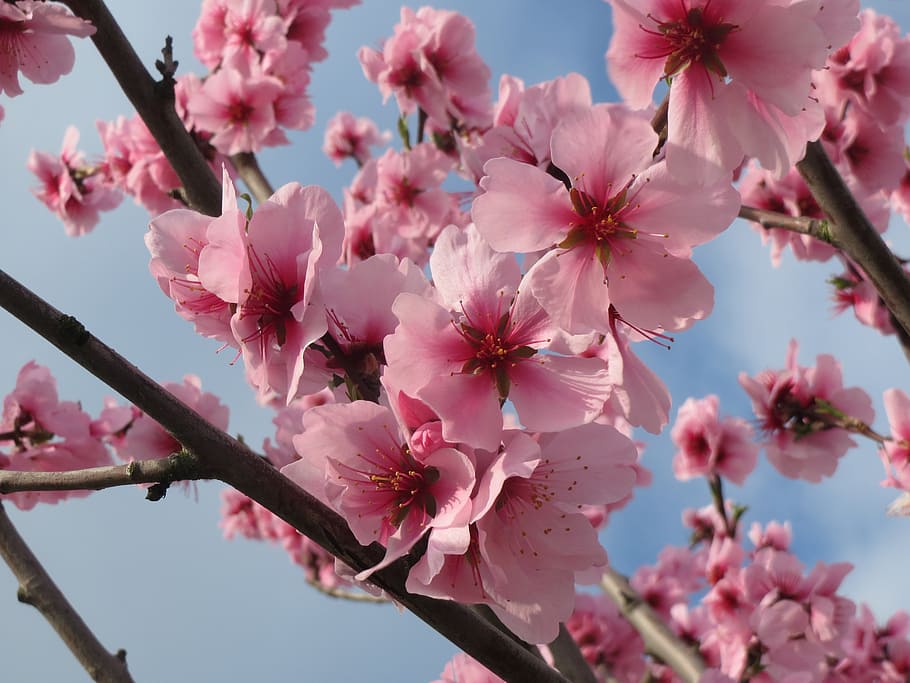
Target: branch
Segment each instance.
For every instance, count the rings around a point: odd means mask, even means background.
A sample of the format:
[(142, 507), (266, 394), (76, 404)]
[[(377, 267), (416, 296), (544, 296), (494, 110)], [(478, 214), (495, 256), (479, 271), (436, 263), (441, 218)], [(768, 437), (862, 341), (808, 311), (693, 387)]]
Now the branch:
[(898, 323), (905, 331), (910, 332), (910, 281), (900, 264), (866, 217), (819, 142), (811, 142), (807, 147), (806, 157), (796, 165), (816, 201), (831, 221), (829, 227), (834, 242), (854, 261), (863, 269), (875, 286), (879, 294)]
[[(0, 305), (155, 420), (199, 460), (212, 476), (234, 487), (293, 526), (353, 569), (360, 571), (378, 564), (385, 552), (381, 545), (361, 546), (341, 517), (283, 475), (245, 445), (212, 425), (109, 347), (90, 334), (78, 320), (57, 310), (0, 269)], [(563, 677), (463, 605), (407, 593), (405, 587), (410, 558), (406, 557), (371, 575), (371, 581), (497, 675), (507, 680), (566, 683)]]
[(556, 668), (574, 683), (598, 683), (598, 680), (588, 663), (584, 658), (578, 646), (564, 624), (560, 624), (559, 634), (555, 640), (548, 645), (554, 660)]
[(633, 625), (643, 638), (647, 651), (668, 666), (686, 683), (697, 683), (705, 667), (700, 655), (679, 639), (631, 586), (626, 578), (608, 567), (602, 578), (601, 586), (618, 607), (625, 618)]
[(169, 484), (178, 481), (209, 479), (213, 476), (194, 454), (181, 452), (162, 459), (136, 461), (120, 466), (109, 466), (59, 472), (44, 472), (0, 470), (0, 495), (23, 491), (99, 490), (119, 486), (147, 483)]
[(93, 680), (106, 683), (133, 683), (133, 679), (128, 671), (123, 649), (112, 655), (104, 648), (47, 573), (21, 537), (0, 503), (0, 554), (19, 582), (18, 598), (20, 602), (31, 605), (37, 609), (54, 629)]
[(262, 171), (254, 154), (249, 152), (241, 152), (231, 156), (230, 160), (245, 184), (258, 202), (263, 203), (274, 194), (274, 189)]
[[(122, 89), (145, 123), (183, 184), (190, 207), (209, 215), (218, 216), (221, 212), (221, 185), (174, 110), (173, 78), (167, 76), (160, 82), (156, 82), (150, 75), (102, 0), (62, 0), (79, 17), (91, 21), (97, 30), (91, 38)], [(164, 55), (166, 71), (176, 65)]]
[(831, 233), (829, 221), (800, 216), (796, 217), (790, 215), (743, 205), (739, 211), (739, 217), (759, 224), (764, 229), (782, 229), (801, 234), (807, 235), (840, 249), (842, 248), (836, 241)]

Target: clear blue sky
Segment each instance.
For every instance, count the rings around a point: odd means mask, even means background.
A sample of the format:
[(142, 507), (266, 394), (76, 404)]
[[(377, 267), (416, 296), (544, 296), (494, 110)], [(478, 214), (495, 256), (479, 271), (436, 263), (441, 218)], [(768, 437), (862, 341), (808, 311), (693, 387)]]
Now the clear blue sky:
[[(221, 539), (218, 527), (219, 485), (199, 485), (197, 498), (174, 492), (161, 504), (145, 503), (139, 490), (123, 489), (11, 516), (46, 566), (110, 650), (124, 646), (136, 681), (379, 681), (419, 683), (436, 677), (455, 648), (410, 616), (389, 607), (350, 605), (315, 594), (279, 548)], [(102, 151), (93, 122), (132, 112), (89, 41), (81, 41), (74, 73), (53, 86), (25, 86), (25, 96), (3, 102), (7, 117), (0, 127), (2, 267), (61, 309), (78, 317), (89, 329), (157, 379), (177, 381), (191, 371), (232, 406), (231, 428), (256, 446), (270, 433), (271, 415), (256, 405), (237, 367), (175, 315), (147, 272), (148, 254), (141, 240), (149, 217), (128, 201), (88, 236), (74, 241), (28, 191), (35, 182), (24, 166), (30, 147), (57, 152), (65, 127), (73, 122), (83, 132), (81, 147), (91, 154)], [(894, 385), (910, 392), (910, 371), (893, 338), (883, 338), (846, 317), (832, 318), (824, 282), (834, 267), (797, 264), (789, 258), (775, 271), (756, 234), (739, 222), (695, 257), (718, 291), (714, 315), (680, 337), (671, 351), (644, 348), (643, 355), (671, 386), (675, 409), (690, 395), (720, 394), (722, 412), (750, 417), (749, 405), (735, 378), (739, 372), (782, 366), (788, 339), (800, 339), (802, 364), (811, 364), (818, 353), (832, 352), (843, 362), (846, 385), (862, 385), (874, 397), (880, 430), (886, 430), (880, 392)], [(910, 606), (904, 571), (910, 520), (884, 518), (883, 508), (894, 496), (877, 488), (883, 474), (873, 447), (864, 444), (846, 457), (836, 478), (819, 486), (784, 481), (766, 465), (734, 497), (751, 508), (747, 520), (792, 519), (798, 553), (805, 562), (853, 560), (859, 565), (846, 584), (852, 599), (870, 601), (880, 613)], [(602, 1), (466, 0), (443, 5), (469, 14), (477, 25), (479, 51), (493, 70), (493, 87), (505, 71), (533, 83), (577, 70), (589, 77), (596, 101), (615, 100), (602, 60), (610, 37), (610, 8)], [(337, 195), (353, 174), (353, 165), (337, 170), (320, 152), (325, 121), (339, 108), (374, 117), (383, 128), (394, 129), (395, 105), (382, 108), (379, 92), (364, 79), (355, 56), (358, 47), (390, 35), (398, 17), (398, 4), (371, 0), (336, 16), (328, 35), (329, 60), (315, 67), (311, 93), (319, 115), (312, 131), (292, 135), (293, 146), (263, 152), (261, 163), (276, 186), (292, 180), (321, 184)], [(645, 461), (655, 474), (655, 484), (618, 516), (603, 537), (614, 562), (623, 571), (652, 560), (665, 544), (686, 542), (678, 517), (682, 507), (706, 504), (708, 494), (698, 483), (680, 484), (671, 479), (669, 438), (650, 439)], [(15, 581), (0, 566), (0, 658), (3, 681), (82, 681), (86, 675), (37, 613), (15, 601)], [(0, 314), (4, 353), (0, 359), (0, 397), (11, 389), (20, 366), (32, 358), (52, 368), (62, 398), (81, 401), (94, 414), (110, 391), (5, 314)], [(169, 33), (182, 69), (198, 68), (190, 53), (190, 31), (198, 14), (195, 3), (177, 0), (148, 3), (113, 0), (108, 4), (147, 64), (152, 64)], [(910, 26), (910, 7), (901, 0), (867, 2)], [(888, 235), (910, 255), (905, 225), (896, 222)]]

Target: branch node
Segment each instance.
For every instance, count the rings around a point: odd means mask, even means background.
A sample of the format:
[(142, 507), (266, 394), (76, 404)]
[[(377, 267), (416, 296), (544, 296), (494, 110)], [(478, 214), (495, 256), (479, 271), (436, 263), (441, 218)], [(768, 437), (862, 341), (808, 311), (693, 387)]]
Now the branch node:
[(24, 585), (20, 585), (17, 591), (17, 600), (21, 603), (29, 605), (34, 606), (34, 602), (30, 592)]
[(131, 461), (127, 466), (126, 473), (130, 480), (135, 481), (141, 474), (141, 468), (136, 461)]
[(75, 317), (68, 315), (62, 315), (59, 320), (60, 333), (64, 341), (77, 347), (81, 347), (88, 342), (91, 336), (82, 323), (78, 321)]
[(156, 68), (162, 77), (161, 83), (170, 86), (172, 92), (175, 81), (174, 77), (178, 66), (180, 62), (173, 59), (173, 39), (169, 34), (165, 39), (165, 45), (161, 51), (164, 60), (156, 60), (155, 64)]
[(126, 664), (127, 650), (121, 648), (116, 651), (114, 656), (119, 660), (125, 665)]

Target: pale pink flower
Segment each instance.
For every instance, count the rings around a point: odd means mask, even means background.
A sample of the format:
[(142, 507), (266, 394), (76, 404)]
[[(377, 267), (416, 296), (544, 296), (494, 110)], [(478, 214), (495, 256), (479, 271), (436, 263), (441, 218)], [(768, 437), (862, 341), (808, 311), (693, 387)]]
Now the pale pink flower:
[(371, 157), (370, 146), (386, 144), (392, 139), (388, 132), (380, 134), (375, 122), (366, 117), (355, 118), (350, 112), (340, 111), (327, 123), (322, 151), (339, 167), (343, 160), (350, 157), (356, 161), (358, 166), (363, 166)]
[(571, 183), (571, 188), (539, 168), (507, 158), (491, 159), (486, 165), (481, 187), (486, 191), (474, 201), (472, 215), (479, 231), (496, 251), (529, 252), (550, 249), (528, 272), (528, 285), (545, 310), (569, 333), (609, 332), (611, 303), (631, 323), (642, 329), (679, 330), (708, 315), (713, 307), (713, 289), (690, 258), (692, 247), (712, 239), (731, 223), (739, 207), (739, 197), (727, 181), (695, 190), (671, 176), (665, 162), (651, 163), (658, 139), (647, 120), (616, 105), (598, 105), (584, 113), (567, 117), (555, 130), (551, 140), (552, 162)]
[(81, 236), (91, 231), (100, 220), (100, 212), (117, 208), (123, 196), (111, 186), (103, 167), (88, 165), (77, 148), (80, 132), (72, 125), (66, 130), (60, 156), (56, 157), (43, 152), (32, 151), (27, 162), (27, 168), (38, 176), (42, 186), (32, 189), (33, 194), (62, 220), (67, 234), (73, 237)]
[(246, 59), (258, 59), (259, 55), (270, 50), (283, 50), (286, 46), (286, 22), (278, 15), (275, 0), (204, 0), (199, 18), (193, 30), (194, 50), (196, 55), (205, 66), (214, 71), (223, 60), (238, 52)]
[(520, 271), (514, 256), (493, 253), (473, 227), (463, 231), (451, 225), (439, 236), (431, 260), (432, 274), (443, 305), (406, 292), (398, 297), (392, 307), (401, 324), (385, 341), (386, 358), (401, 390), (424, 401), (443, 419), (443, 433), (448, 441), (465, 443), (492, 451), (498, 446), (503, 420), (500, 405), (507, 398), (512, 401), (523, 425), (536, 431), (556, 431), (589, 422), (599, 414), (609, 391), (603, 362), (595, 358), (577, 358), (539, 351), (552, 350), (559, 332), (527, 288), (519, 288)]
[(846, 270), (842, 273), (829, 279), (829, 283), (833, 286), (834, 313), (841, 313), (851, 308), (859, 322), (879, 331), (882, 335), (890, 335), (895, 333), (890, 312), (881, 298), (875, 286), (865, 273), (857, 266), (842, 256), (841, 259), (845, 262)]
[(577, 593), (575, 603), (575, 609), (565, 625), (587, 662), (595, 672), (608, 670), (612, 680), (624, 683), (636, 683), (642, 680), (645, 672), (644, 643), (640, 635), (619, 612), (615, 604), (606, 596)]
[(856, 420), (869, 425), (874, 416), (871, 400), (861, 388), (843, 388), (840, 365), (834, 357), (824, 354), (818, 356), (815, 367), (798, 366), (796, 359), (798, 345), (794, 339), (788, 347), (786, 367), (783, 371), (766, 370), (753, 378), (741, 372), (738, 380), (751, 398), (754, 411), (765, 434), (764, 446), (769, 460), (785, 476), (816, 482), (834, 473), (839, 460), (855, 443), (845, 427), (849, 421)]
[[(335, 264), (340, 256), (344, 229), (340, 210), (326, 191), (318, 187), (292, 183), (282, 187), (257, 207), (245, 229), (234, 220), (212, 221), (206, 233), (207, 242), (199, 256), (199, 278), (203, 288), (237, 307), (230, 322), (233, 335), (242, 352), (248, 379), (263, 398), (275, 392), (290, 402), (299, 394), (317, 392), (322, 386), (302, 386), (303, 350), (327, 331), (327, 323), (322, 307), (318, 305), (317, 282), (321, 273)], [(239, 209), (230, 207), (230, 214)]]
[(277, 412), (272, 422), (276, 429), (274, 443), (267, 437), (263, 442), (262, 448), (270, 463), (279, 469), (299, 458), (293, 444), (293, 437), (302, 432), (303, 428), (303, 416), (306, 411), (313, 407), (335, 402), (335, 396), (328, 387), (318, 392), (300, 397), (287, 404), (278, 402), (273, 406)]
[(670, 436), (679, 450), (674, 456), (673, 465), (674, 474), (680, 481), (702, 476), (722, 476), (741, 486), (756, 465), (759, 448), (752, 440), (752, 429), (746, 421), (739, 418), (726, 417), (722, 421), (719, 415), (719, 398), (715, 395), (710, 395), (702, 399), (688, 398), (680, 408)]
[(457, 653), (446, 665), (441, 677), (432, 683), (505, 683), (502, 679), (492, 673), (481, 664), (465, 653)]
[[(58, 400), (56, 381), (47, 368), (30, 361), (19, 372), (14, 390), (4, 398), (0, 432), (4, 435), (0, 443), (9, 442), (8, 456), (0, 451), (0, 467), (12, 470), (50, 472), (74, 470), (111, 464), (111, 456), (100, 440), (92, 433), (90, 416), (75, 402)], [(8, 500), (21, 509), (30, 509), (39, 502), (56, 503), (67, 498), (87, 496), (91, 491), (75, 491), (19, 492), (5, 495), (3, 499)]]
[(34, 83), (41, 84), (53, 83), (72, 70), (76, 54), (67, 36), (86, 37), (95, 33), (95, 27), (89, 22), (75, 16), (62, 4), (29, 0), (18, 0), (14, 2), (0, 3), (0, 92), (12, 97), (23, 94), (18, 78), (19, 71)]
[(431, 528), (466, 527), (471, 513), (470, 495), (474, 485), (474, 467), (466, 455), (452, 448), (444, 447), (418, 458), (412, 452), (389, 409), (364, 401), (314, 407), (304, 415), (304, 431), (292, 439), (301, 459), (283, 468), (282, 472), (344, 517), (358, 541), (365, 545), (377, 541), (386, 546), (386, 555), (379, 564), (358, 575), (359, 581), (407, 553)]
[(164, 293), (174, 301), (176, 312), (186, 320), (193, 322), (197, 332), (203, 336), (212, 337), (230, 345), (240, 346), (234, 339), (230, 324), (232, 315), (231, 304), (204, 287), (199, 276), (199, 264), (200, 254), (209, 241), (207, 232), (213, 223), (224, 224), (224, 229), (238, 232), (246, 226), (246, 216), (237, 208), (236, 192), (228, 174), (223, 171), (222, 216), (214, 218), (186, 209), (173, 209), (153, 219), (145, 236), (145, 243), (152, 257), (148, 268)]
[(891, 433), (891, 440), (882, 445), (882, 458), (888, 477), (884, 484), (910, 492), (910, 399), (901, 389), (890, 389), (884, 392), (884, 403)]
[(696, 183), (728, 178), (746, 155), (758, 158), (764, 167), (780, 175), (802, 157), (806, 142), (819, 136), (822, 124), (819, 105), (810, 97), (812, 70), (824, 67), (828, 48), (846, 41), (853, 29), (844, 34), (859, 5), (856, 0), (823, 7), (819, 2), (784, 2), (761, 0), (745, 3), (734, 0), (647, 0), (639, 2), (608, 0), (613, 8), (614, 31), (607, 57), (609, 74), (626, 101), (636, 109), (650, 105), (654, 87), (663, 79), (671, 80), (668, 116), (667, 162), (675, 176), (681, 173)]

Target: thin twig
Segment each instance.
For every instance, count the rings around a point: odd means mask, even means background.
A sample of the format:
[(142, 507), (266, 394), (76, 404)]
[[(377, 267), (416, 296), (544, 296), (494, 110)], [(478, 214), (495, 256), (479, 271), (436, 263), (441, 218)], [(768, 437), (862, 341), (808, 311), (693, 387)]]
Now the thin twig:
[(869, 277), (887, 307), (903, 330), (910, 332), (910, 281), (897, 259), (884, 242), (863, 212), (819, 142), (813, 142), (808, 144), (805, 158), (796, 165), (819, 206), (831, 220), (829, 226), (833, 240)]
[(782, 229), (801, 234), (808, 235), (823, 242), (827, 243), (839, 249), (840, 247), (836, 242), (831, 232), (828, 221), (800, 216), (796, 217), (781, 213), (744, 205), (739, 210), (739, 217), (756, 223), (767, 229)]
[(274, 190), (261, 168), (255, 155), (249, 152), (241, 152), (231, 156), (230, 161), (249, 190), (258, 202), (265, 202), (274, 194)]
[[(76, 15), (91, 22), (97, 29), (92, 40), (125, 94), (142, 118), (180, 179), (191, 207), (208, 215), (216, 216), (221, 214), (221, 182), (214, 174), (174, 109), (173, 79), (166, 76), (160, 83), (153, 79), (102, 0), (63, 0)], [(175, 67), (176, 63), (170, 60), (165, 69)]]
[(113, 487), (146, 483), (170, 484), (179, 481), (208, 479), (212, 476), (192, 453), (182, 452), (160, 459), (135, 461), (125, 465), (100, 467), (58, 472), (47, 472), (0, 470), (0, 495), (24, 491), (47, 491), (100, 490)]
[(126, 664), (126, 654), (122, 649), (113, 655), (105, 649), (53, 581), (17, 531), (0, 503), (0, 554), (19, 582), (18, 601), (34, 606), (54, 629), (93, 680), (106, 683), (134, 683)]
[(385, 597), (372, 595), (364, 592), (357, 592), (340, 588), (330, 588), (321, 584), (318, 580), (308, 580), (307, 583), (318, 591), (330, 597), (344, 600), (374, 604), (389, 604), (391, 601)]
[(686, 683), (696, 683), (705, 669), (705, 665), (699, 654), (677, 637), (644, 600), (633, 589), (626, 578), (608, 567), (602, 578), (601, 586), (618, 607), (623, 615), (642, 637), (648, 652), (668, 666)]
[[(356, 540), (343, 518), (280, 473), (265, 460), (243, 444), (209, 423), (108, 346), (89, 333), (79, 321), (58, 311), (0, 269), (0, 305), (128, 400), (167, 430), (186, 449), (196, 455), (208, 474), (230, 485), (284, 520), (357, 572), (377, 565), (386, 552), (378, 543), (363, 548)], [(408, 593), (405, 586), (412, 559), (406, 557), (371, 575), (370, 581), (496, 674), (507, 680), (564, 683), (566, 679), (463, 605)]]

